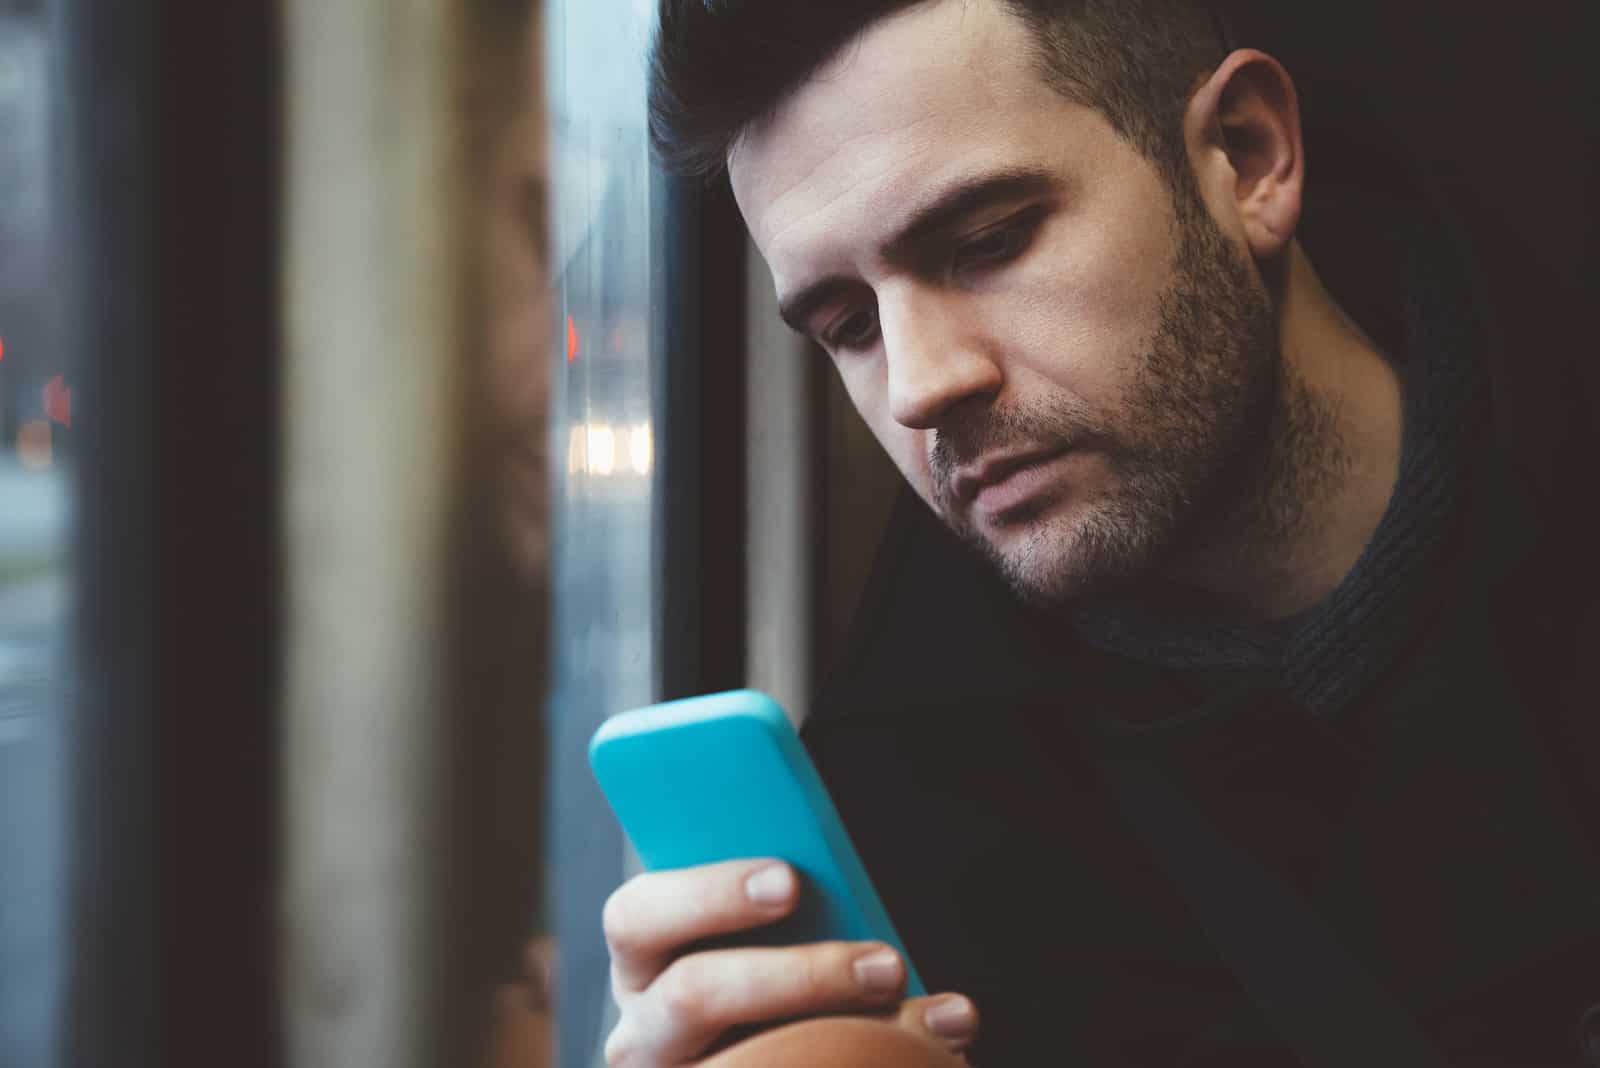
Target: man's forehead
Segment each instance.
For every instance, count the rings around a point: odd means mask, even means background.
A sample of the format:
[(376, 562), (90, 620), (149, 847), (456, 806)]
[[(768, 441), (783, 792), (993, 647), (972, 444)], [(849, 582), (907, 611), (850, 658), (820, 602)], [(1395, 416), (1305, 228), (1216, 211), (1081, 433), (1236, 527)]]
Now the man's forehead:
[(771, 261), (783, 261), (795, 254), (833, 244), (852, 246), (882, 230), (892, 229), (896, 220), (920, 195), (919, 187), (936, 171), (961, 163), (940, 153), (936, 139), (919, 139), (917, 127), (900, 126), (868, 131), (841, 140), (836, 150), (825, 156), (791, 161), (778, 156), (763, 159), (766, 168), (731, 169), (736, 194), (755, 243)]
[(812, 229), (826, 236), (841, 224), (882, 222), (916, 196), (918, 187), (947, 183), (954, 172), (975, 169), (1000, 145), (1019, 140), (1001, 116), (1029, 113), (1062, 101), (1039, 80), (1029, 58), (1027, 28), (991, 3), (940, 0), (910, 8), (877, 22), (765, 118), (748, 128), (730, 154), (729, 169), (735, 194), (754, 239), (776, 271), (788, 248), (814, 245)]

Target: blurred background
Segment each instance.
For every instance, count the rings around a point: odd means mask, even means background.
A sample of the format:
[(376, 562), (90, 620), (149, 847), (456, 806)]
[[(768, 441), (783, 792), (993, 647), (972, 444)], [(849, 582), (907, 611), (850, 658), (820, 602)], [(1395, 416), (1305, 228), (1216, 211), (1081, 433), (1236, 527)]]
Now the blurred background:
[[(582, 754), (603, 717), (649, 701), (748, 684), (771, 691), (798, 719), (849, 642), (853, 615), (898, 482), (819, 359), (781, 325), (726, 188), (668, 179), (647, 154), (642, 60), (654, 14), (650, 0), (193, 0), (0, 0), (0, 1066), (528, 1064), (594, 1065), (609, 1019), (598, 909), (628, 860)], [(1322, 91), (1352, 90), (1458, 199), (1491, 248), (1495, 283), (1531, 309), (1550, 296), (1529, 279), (1558, 277), (1582, 295), (1594, 279), (1595, 83), (1577, 1), (1468, 13), (1448, 4), (1244, 5), (1315, 105)], [(558, 978), (541, 980), (549, 945), (559, 944)]]

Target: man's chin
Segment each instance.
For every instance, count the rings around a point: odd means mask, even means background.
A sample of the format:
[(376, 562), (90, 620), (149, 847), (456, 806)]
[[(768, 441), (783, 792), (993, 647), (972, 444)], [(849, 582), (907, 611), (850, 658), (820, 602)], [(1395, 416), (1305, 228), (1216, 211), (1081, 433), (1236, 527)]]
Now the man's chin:
[(1106, 516), (1093, 513), (1076, 515), (1056, 513), (1040, 515), (1030, 524), (1012, 523), (971, 533), (966, 539), (987, 559), (1018, 598), (1039, 609), (1062, 608), (1081, 598), (1107, 594), (1126, 587), (1142, 573), (1149, 554), (1135, 550), (1141, 539), (1131, 538)]
[(1047, 608), (1070, 601), (1084, 582), (1074, 551), (1074, 538), (1070, 529), (1061, 529), (1064, 524), (1040, 522), (1024, 525), (1016, 522), (970, 530), (966, 539), (999, 574), (1016, 596), (1033, 605)]

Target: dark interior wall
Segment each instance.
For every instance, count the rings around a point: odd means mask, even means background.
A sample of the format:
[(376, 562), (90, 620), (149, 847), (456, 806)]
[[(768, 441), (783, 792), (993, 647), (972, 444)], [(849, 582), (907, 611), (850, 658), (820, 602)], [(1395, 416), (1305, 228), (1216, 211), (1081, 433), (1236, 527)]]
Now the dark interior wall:
[(171, 1064), (201, 1064), (225, 1050), (233, 1064), (277, 1064), (277, 955), (278, 613), (278, 86), (277, 5), (269, 0), (232, 0), (227, 4), (162, 0), (151, 5), (149, 113), (151, 362), (155, 517), (155, 700), (158, 926), (165, 951), (161, 1012)]
[(70, 1064), (277, 1063), (275, 1016), (277, 567), (276, 5), (264, 0), (215, 5), (174, 0), (104, 5), (74, 0), (62, 4), (66, 196), (72, 214), (74, 339), (84, 374), (83, 457), (80, 465), (79, 634), (82, 687), (73, 735), (72, 988), (64, 1027)]
[(710, 185), (660, 176), (658, 182), (653, 301), (662, 311), (655, 316), (656, 350), (664, 355), (657, 396), (659, 485), (664, 487), (656, 533), (656, 570), (661, 582), (660, 648), (663, 700), (736, 687), (745, 680), (745, 428), (745, 231), (726, 178)]
[[(1504, 332), (1520, 350), (1498, 375), (1493, 388), (1517, 421), (1513, 436), (1539, 438), (1560, 422), (1537, 417), (1541, 382), (1558, 362), (1573, 366), (1593, 391), (1592, 361), (1572, 360), (1575, 351), (1595, 348), (1580, 311), (1588, 296), (1578, 282), (1592, 258), (1600, 195), (1596, 183), (1594, 145), (1600, 137), (1600, 84), (1593, 75), (1595, 29), (1600, 26), (1600, 10), (1584, 0), (1556, 0), (1535, 4), (1452, 4), (1426, 0), (1301, 4), (1238, 0), (1234, 16), (1242, 43), (1258, 42), (1284, 62), (1301, 87), (1302, 106), (1312, 123), (1331, 107), (1357, 103), (1373, 139), (1403, 154), (1459, 223)], [(1360, 271), (1383, 270), (1383, 263), (1361, 262), (1361, 248), (1383, 240), (1352, 219), (1355, 271), (1345, 271), (1358, 286)], [(1341, 161), (1329, 160), (1312, 129), (1307, 147), (1310, 188)], [(1530, 442), (1529, 454), (1549, 452), (1552, 440)]]
[(1501, 218), (1508, 229), (1558, 262), (1578, 256), (1584, 232), (1553, 220), (1549, 210), (1594, 201), (1584, 173), (1596, 126), (1597, 88), (1592, 73), (1595, 6), (1580, 0), (1555, 0), (1534, 4), (1455, 4), (1426, 0), (1291, 4), (1253, 0), (1231, 0), (1238, 43), (1263, 47), (1282, 60), (1315, 101), (1318, 92), (1333, 89), (1368, 100), (1373, 122), (1402, 142), (1433, 176), (1461, 192), (1476, 212)]

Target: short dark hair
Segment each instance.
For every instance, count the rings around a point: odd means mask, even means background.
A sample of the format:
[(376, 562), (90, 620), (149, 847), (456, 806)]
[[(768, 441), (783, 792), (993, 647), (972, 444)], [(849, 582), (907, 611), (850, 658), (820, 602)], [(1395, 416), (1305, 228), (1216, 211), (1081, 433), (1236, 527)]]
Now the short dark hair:
[[(650, 59), (649, 115), (652, 142), (664, 165), (683, 175), (714, 176), (748, 125), (767, 116), (846, 45), (879, 19), (927, 0), (659, 0), (659, 24)], [(1038, 46), (1037, 60), (1042, 78), (1067, 99), (1098, 109), (1121, 136), (1178, 184), (1189, 174), (1180, 120), (1200, 76), (1224, 57), (1228, 43), (1215, 11), (1201, 0), (991, 0), (1026, 24)]]

